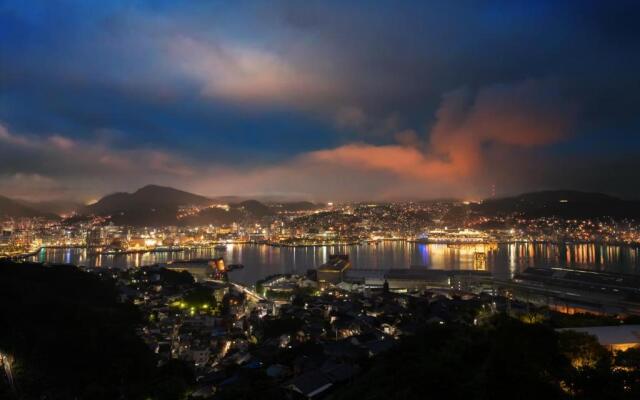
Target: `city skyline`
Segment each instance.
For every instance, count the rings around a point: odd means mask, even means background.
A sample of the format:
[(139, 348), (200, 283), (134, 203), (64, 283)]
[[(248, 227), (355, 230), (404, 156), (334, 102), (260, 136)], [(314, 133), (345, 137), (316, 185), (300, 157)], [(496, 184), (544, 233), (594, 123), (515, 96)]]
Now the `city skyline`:
[(208, 196), (277, 197), (326, 201), (426, 199), (448, 197), (475, 199), (549, 189), (570, 189), (601, 192), (638, 199), (639, 190), (629, 183), (637, 169), (640, 87), (640, 30), (634, 22), (639, 6), (634, 2), (455, 2), (366, 2), (261, 3), (193, 2), (23, 2), (6, 0), (0, 6), (0, 90), (0, 195), (37, 200), (66, 199), (89, 201), (113, 192), (131, 191), (148, 184), (165, 185)]

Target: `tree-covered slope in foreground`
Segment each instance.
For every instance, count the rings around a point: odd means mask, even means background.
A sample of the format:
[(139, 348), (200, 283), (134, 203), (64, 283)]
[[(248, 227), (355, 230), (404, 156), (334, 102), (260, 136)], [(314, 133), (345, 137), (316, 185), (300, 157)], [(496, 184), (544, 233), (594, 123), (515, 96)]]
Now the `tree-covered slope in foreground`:
[(14, 359), (13, 367), (14, 389), (10, 386), (7, 379), (0, 379), (0, 399), (116, 399), (177, 398), (186, 386), (178, 374), (156, 368), (152, 353), (134, 332), (139, 317), (134, 306), (118, 303), (115, 288), (111, 283), (73, 267), (63, 266), (46, 267), (36, 264), (16, 264), (5, 262), (0, 264), (0, 352)]

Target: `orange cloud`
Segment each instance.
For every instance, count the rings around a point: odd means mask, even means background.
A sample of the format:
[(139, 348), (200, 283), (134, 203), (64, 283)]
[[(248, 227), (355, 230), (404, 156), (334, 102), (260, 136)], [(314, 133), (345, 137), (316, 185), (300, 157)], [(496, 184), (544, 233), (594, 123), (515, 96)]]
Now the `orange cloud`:
[(391, 172), (401, 176), (428, 179), (441, 178), (450, 180), (464, 171), (455, 171), (460, 165), (429, 158), (417, 148), (397, 145), (378, 146), (365, 144), (349, 144), (335, 149), (318, 151), (306, 154), (305, 159), (317, 163), (339, 164), (352, 168), (366, 170)]
[(404, 131), (395, 135), (400, 145), (349, 144), (333, 149), (309, 153), (305, 157), (314, 162), (337, 164), (350, 168), (366, 170), (391, 172), (401, 177), (446, 181), (475, 176), (482, 173), (485, 161), (485, 146), (507, 147), (512, 146), (527, 148), (552, 144), (567, 137), (575, 109), (563, 102), (560, 95), (549, 82), (537, 81), (526, 81), (516, 85), (498, 85), (483, 89), (472, 100), (467, 91), (457, 91), (447, 95), (436, 114), (437, 120), (424, 147), (414, 131)]
[(446, 95), (437, 113), (438, 121), (432, 132), (432, 143), (437, 151), (451, 151), (451, 143), (458, 141), (472, 141), (476, 143), (491, 142), (527, 147), (540, 146), (553, 143), (563, 139), (570, 133), (570, 124), (575, 114), (575, 107), (564, 100), (551, 81), (542, 81), (528, 80), (516, 85), (496, 85), (480, 90), (472, 103), (467, 92), (457, 91)]
[[(231, 168), (182, 159), (171, 154), (149, 149), (114, 149), (104, 145), (72, 140), (57, 135), (46, 138), (12, 134), (0, 124), (0, 156), (14, 161), (7, 164), (22, 166), (3, 174), (42, 174), (78, 185), (78, 180), (85, 179), (87, 187), (94, 190), (96, 177), (110, 177), (112, 182), (103, 185), (119, 189), (132, 188), (152, 182), (174, 184), (200, 193), (257, 195), (272, 194), (292, 196), (310, 194), (322, 199), (352, 199), (484, 195), (491, 179), (500, 176), (503, 182), (526, 174), (518, 169), (537, 164), (524, 162), (531, 149), (556, 143), (569, 135), (575, 109), (563, 101), (550, 82), (527, 81), (514, 85), (500, 85), (482, 89), (473, 97), (466, 91), (455, 91), (445, 96), (436, 114), (436, 120), (428, 135), (420, 135), (411, 130), (395, 133), (395, 143), (380, 145), (362, 142), (346, 144), (340, 147), (304, 153), (293, 159), (272, 165), (243, 166)], [(358, 122), (361, 115), (353, 113), (351, 122)], [(125, 179), (129, 186), (124, 186), (120, 180)]]
[(72, 149), (75, 145), (74, 141), (68, 138), (62, 136), (56, 135), (49, 137), (49, 141), (50, 141), (52, 145), (62, 150), (68, 150)]

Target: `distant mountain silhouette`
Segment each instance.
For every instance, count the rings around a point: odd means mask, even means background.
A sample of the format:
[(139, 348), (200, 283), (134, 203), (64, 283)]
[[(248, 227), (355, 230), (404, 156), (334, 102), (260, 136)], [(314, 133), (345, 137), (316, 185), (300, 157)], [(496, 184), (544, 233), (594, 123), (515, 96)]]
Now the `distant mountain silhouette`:
[(84, 213), (86, 206), (78, 202), (61, 200), (52, 200), (50, 201), (41, 201), (37, 202), (27, 201), (21, 201), (21, 203), (28, 207), (39, 211), (44, 213), (60, 215), (69, 214), (73, 212), (80, 213)]
[[(247, 200), (234, 202), (224, 201), (220, 198), (213, 199), (173, 188), (154, 185), (147, 185), (132, 193), (114, 193), (104, 197), (92, 205), (84, 206), (72, 202), (48, 201), (38, 203), (12, 199), (0, 196), (0, 216), (21, 217), (44, 217), (54, 219), (59, 215), (74, 210), (83, 215), (95, 215), (110, 216), (113, 223), (121, 225), (146, 226), (225, 224), (243, 221), (256, 221), (283, 211), (317, 210), (322, 206), (307, 201), (279, 202), (269, 205), (257, 200)], [(640, 218), (640, 201), (625, 200), (609, 195), (598, 193), (564, 190), (526, 193), (511, 197), (487, 199), (480, 203), (454, 209), (447, 218), (456, 221), (470, 212), (481, 215), (491, 216), (500, 215), (517, 215), (529, 218), (552, 216), (567, 218), (593, 218), (597, 217), (628, 218)], [(178, 219), (178, 211), (181, 206), (193, 206), (204, 207), (200, 212)], [(205, 207), (217, 203), (229, 203), (229, 211), (215, 207)], [(240, 198), (226, 195), (225, 200), (239, 200)]]
[(315, 210), (323, 207), (321, 205), (317, 204), (307, 201), (298, 201), (294, 202), (287, 202), (276, 205), (273, 207), (281, 211), (304, 211)]
[(525, 217), (536, 217), (555, 216), (567, 218), (589, 218), (602, 217), (625, 218), (640, 218), (640, 202), (624, 200), (616, 197), (600, 193), (563, 190), (557, 191), (546, 191), (527, 193), (512, 197), (493, 199), (488, 199), (479, 204), (472, 205), (471, 209), (483, 215), (520, 214)]
[(258, 219), (275, 213), (272, 208), (256, 200), (247, 200), (229, 205), (229, 211), (214, 207), (202, 209), (199, 213), (178, 219), (178, 211), (180, 206), (194, 206), (205, 207), (216, 203), (217, 201), (209, 198), (172, 188), (153, 185), (148, 185), (132, 193), (116, 193), (105, 196), (97, 202), (87, 207), (87, 213), (97, 215), (111, 216), (111, 221), (116, 224), (138, 226), (187, 225), (226, 224), (242, 220)]
[(113, 223), (123, 225), (131, 225), (136, 226), (147, 225), (151, 226), (174, 225), (178, 224), (177, 215), (180, 206), (205, 206), (214, 202), (209, 198), (172, 188), (154, 185), (148, 185), (132, 193), (116, 193), (105, 196), (97, 202), (87, 207), (86, 212), (95, 215), (110, 215)]
[(255, 217), (260, 218), (266, 216), (275, 214), (275, 212), (268, 206), (256, 200), (249, 200), (239, 203), (231, 205), (232, 208), (241, 210)]
[(0, 217), (8, 217), (29, 218), (40, 217), (52, 219), (56, 219), (59, 217), (52, 213), (41, 211), (27, 205), (20, 201), (11, 199), (0, 195)]
[(189, 205), (203, 206), (212, 203), (212, 200), (206, 197), (198, 195), (172, 188), (154, 185), (148, 185), (132, 193), (115, 193), (104, 197), (97, 202), (87, 207), (88, 212), (101, 215), (114, 213), (131, 210), (138, 210), (148, 208), (176, 208), (180, 206), (191, 206)]

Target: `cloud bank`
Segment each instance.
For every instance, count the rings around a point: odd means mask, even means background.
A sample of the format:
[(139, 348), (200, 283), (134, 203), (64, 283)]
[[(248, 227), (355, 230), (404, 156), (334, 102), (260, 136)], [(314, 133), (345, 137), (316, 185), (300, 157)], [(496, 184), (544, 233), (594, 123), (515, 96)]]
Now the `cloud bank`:
[(116, 190), (130, 190), (148, 183), (168, 184), (208, 194), (289, 194), (321, 199), (420, 198), (439, 196), (486, 196), (495, 184), (499, 194), (550, 188), (599, 190), (639, 197), (638, 189), (628, 184), (640, 145), (640, 75), (640, 31), (636, 22), (640, 7), (637, 2), (460, 2), (440, 1), (428, 2), (246, 2), (225, 6), (215, 2), (65, 2), (66, 8), (47, 1), (7, 1), (0, 6), (0, 71), (0, 194), (25, 196), (92, 197)]
[(55, 134), (43, 137), (17, 134), (11, 132), (0, 122), (0, 158), (3, 164), (0, 179), (3, 195), (41, 199), (78, 197), (87, 198), (101, 193), (105, 190), (118, 190), (122, 187), (138, 186), (140, 179), (147, 179), (164, 181), (189, 178), (196, 175), (194, 168), (178, 158), (163, 151), (148, 149), (119, 149), (111, 147), (106, 143), (75, 140)]

